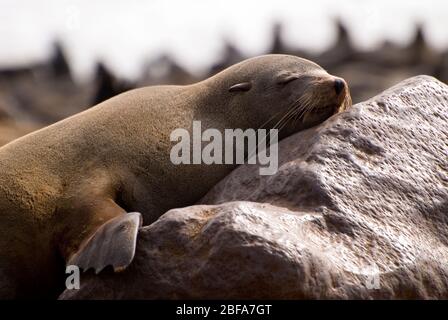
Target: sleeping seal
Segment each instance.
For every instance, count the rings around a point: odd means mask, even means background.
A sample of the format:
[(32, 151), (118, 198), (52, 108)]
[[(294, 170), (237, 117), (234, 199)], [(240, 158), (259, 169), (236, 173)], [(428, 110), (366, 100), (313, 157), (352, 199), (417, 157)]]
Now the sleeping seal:
[(177, 128), (191, 129), (193, 120), (200, 120), (203, 128), (215, 128), (222, 131), (226, 128), (273, 128), (281, 124), (280, 139), (295, 132), (315, 125), (351, 105), (348, 87), (343, 79), (330, 75), (315, 63), (298, 57), (283, 55), (266, 55), (243, 61), (203, 81), (188, 86), (152, 86), (129, 91), (112, 98), (90, 109), (18, 139), (0, 148), (0, 298), (54, 297), (62, 291), (65, 264), (75, 264), (84, 269), (94, 268), (97, 272), (109, 265), (119, 272), (133, 260), (138, 229), (142, 222), (148, 225), (169, 209), (193, 204), (235, 167), (230, 165), (175, 165), (170, 162), (170, 133)]

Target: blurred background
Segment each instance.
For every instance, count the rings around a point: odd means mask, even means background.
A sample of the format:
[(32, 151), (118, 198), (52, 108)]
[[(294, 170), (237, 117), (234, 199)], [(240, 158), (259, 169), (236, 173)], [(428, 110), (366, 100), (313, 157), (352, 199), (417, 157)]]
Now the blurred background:
[(354, 103), (367, 99), (406, 78), (419, 74), (432, 75), (444, 82), (448, 82), (448, 1), (378, 0), (315, 0), (311, 1), (217, 0), (146, 0), (0, 0), (0, 145), (27, 133), (86, 109), (118, 93), (137, 87), (156, 84), (187, 84), (201, 80), (245, 58), (268, 53), (288, 53), (311, 59), (333, 74), (344, 77), (350, 85)]

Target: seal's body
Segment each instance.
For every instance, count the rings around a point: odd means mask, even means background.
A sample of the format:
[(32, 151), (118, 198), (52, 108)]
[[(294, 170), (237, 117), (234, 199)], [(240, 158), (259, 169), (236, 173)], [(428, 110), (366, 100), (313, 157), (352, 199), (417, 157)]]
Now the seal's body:
[(314, 63), (293, 56), (269, 55), (246, 60), (204, 81), (188, 86), (156, 86), (129, 91), (104, 102), (88, 110), (28, 135), (0, 148), (0, 297), (54, 297), (62, 289), (65, 263), (75, 264), (85, 269), (93, 267), (97, 272), (111, 264), (116, 271), (125, 268), (133, 259), (137, 229), (141, 224), (139, 212), (143, 214), (145, 224), (151, 223), (168, 209), (192, 205), (234, 168), (229, 165), (173, 165), (170, 160), (170, 133), (177, 128), (185, 128), (191, 132), (193, 120), (200, 120), (203, 128), (215, 128), (223, 132), (225, 128), (272, 128), (281, 124), (280, 138), (323, 121), (333, 114), (345, 109), (351, 102), (347, 86), (342, 79), (331, 76)]

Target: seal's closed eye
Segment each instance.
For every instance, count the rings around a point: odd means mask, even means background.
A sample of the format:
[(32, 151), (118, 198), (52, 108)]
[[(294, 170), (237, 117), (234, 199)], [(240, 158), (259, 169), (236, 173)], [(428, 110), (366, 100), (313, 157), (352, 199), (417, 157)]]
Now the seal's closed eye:
[(250, 82), (242, 82), (244, 83), (240, 83), (233, 85), (229, 88), (229, 92), (246, 91), (250, 90), (252, 86), (252, 83)]
[(280, 76), (277, 80), (277, 84), (284, 85), (289, 83), (300, 78), (299, 77), (298, 75), (288, 74), (290, 75), (286, 75)]

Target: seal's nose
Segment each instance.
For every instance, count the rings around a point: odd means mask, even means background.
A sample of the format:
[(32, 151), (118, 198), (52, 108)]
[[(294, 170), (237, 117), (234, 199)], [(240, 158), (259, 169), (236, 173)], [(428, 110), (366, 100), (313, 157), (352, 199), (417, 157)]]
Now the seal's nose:
[(343, 80), (339, 79), (335, 79), (334, 83), (334, 87), (337, 95), (339, 95), (342, 91), (345, 86), (345, 84)]

